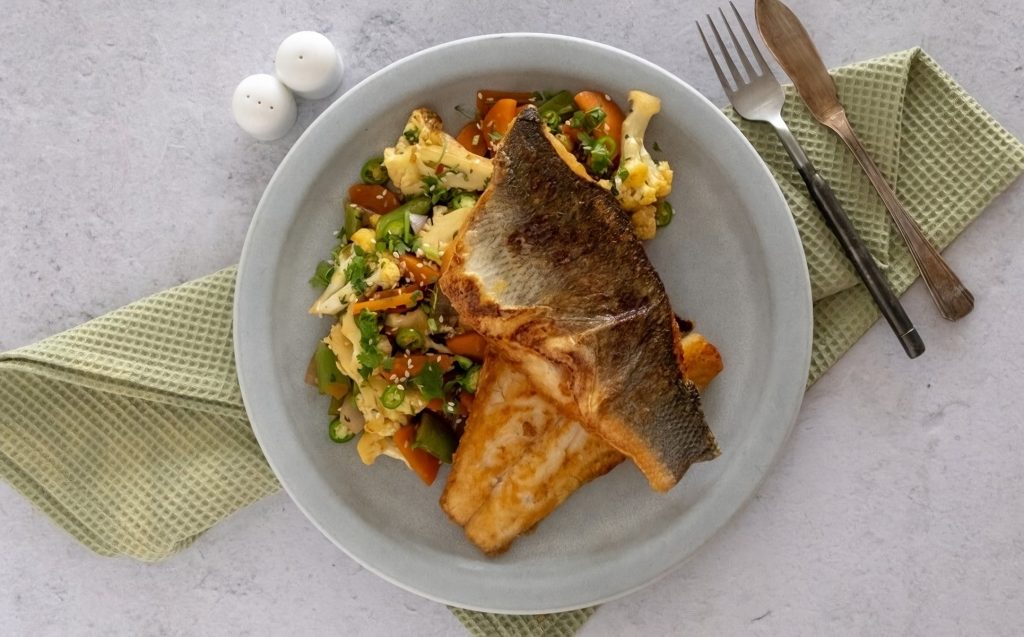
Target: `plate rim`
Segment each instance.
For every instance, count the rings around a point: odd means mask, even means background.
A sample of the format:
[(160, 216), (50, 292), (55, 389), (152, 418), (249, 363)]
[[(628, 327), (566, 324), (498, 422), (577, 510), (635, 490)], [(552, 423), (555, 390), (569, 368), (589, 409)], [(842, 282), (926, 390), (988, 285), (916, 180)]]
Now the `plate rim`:
[[(432, 601), (475, 611), (518, 615), (563, 612), (594, 606), (626, 596), (657, 582), (689, 561), (710, 539), (718, 534), (747, 504), (776, 463), (795, 425), (806, 388), (806, 380), (811, 360), (813, 332), (813, 302), (806, 259), (795, 221), (781, 189), (768, 167), (749, 141), (714, 103), (682, 79), (653, 62), (617, 47), (579, 37), (539, 32), (511, 32), (484, 34), (453, 40), (422, 49), (389, 64), (368, 76), (341, 95), (313, 120), (296, 140), (277, 166), (258, 202), (246, 234), (237, 270), (232, 316), (233, 326), (232, 341), (240, 390), (253, 433), (269, 465), (283, 488), (298, 508), (325, 537), (364, 568), (392, 584)], [(271, 456), (260, 433), (261, 428), (246, 396), (254, 396), (246, 368), (246, 354), (242, 335), (248, 322), (244, 309), (248, 299), (245, 292), (247, 280), (259, 274), (251, 263), (256, 257), (252, 254), (259, 219), (265, 214), (268, 196), (306, 139), (314, 134), (330, 114), (359, 93), (362, 87), (418, 58), (452, 48), (510, 38), (544, 40), (600, 49), (618, 55), (663, 75), (702, 102), (730, 129), (730, 133), (752, 157), (772, 186), (774, 196), (786, 212), (788, 234), (799, 248), (797, 258), (803, 274), (798, 308), (806, 321), (801, 321), (806, 335), (799, 367), (803, 381), (790, 399), (792, 406), (783, 434), (753, 486), (729, 514), (723, 519), (686, 555), (635, 585), (581, 602), (538, 608), (504, 607), (461, 602), (402, 581), (354, 554), (333, 536), (296, 495)]]

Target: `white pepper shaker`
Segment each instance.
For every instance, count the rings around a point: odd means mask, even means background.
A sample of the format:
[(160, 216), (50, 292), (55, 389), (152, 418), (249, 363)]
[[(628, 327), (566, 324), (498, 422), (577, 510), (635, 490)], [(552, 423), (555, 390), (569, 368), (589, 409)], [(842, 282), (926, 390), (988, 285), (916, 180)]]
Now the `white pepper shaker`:
[(295, 100), (291, 92), (283, 83), (273, 76), (266, 74), (255, 74), (247, 77), (240, 82), (233, 95), (232, 110), (235, 119), (241, 128), (257, 139), (267, 141), (280, 138), (292, 127), (296, 120), (297, 112)]
[(284, 40), (279, 47), (275, 59), (275, 69), (277, 77), (297, 95), (307, 99), (320, 99), (334, 93), (341, 83), (344, 67), (340, 54), (328, 38), (318, 32), (302, 31), (291, 35)]

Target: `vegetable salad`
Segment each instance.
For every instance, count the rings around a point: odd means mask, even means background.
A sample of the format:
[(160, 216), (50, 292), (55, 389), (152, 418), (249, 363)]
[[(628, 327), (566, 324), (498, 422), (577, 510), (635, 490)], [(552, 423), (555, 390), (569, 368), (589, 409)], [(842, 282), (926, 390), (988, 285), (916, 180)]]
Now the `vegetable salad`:
[(360, 460), (369, 465), (382, 455), (402, 461), (428, 485), (434, 482), (441, 464), (450, 463), (473, 403), (486, 350), (484, 338), (463, 326), (437, 285), (444, 254), (491, 178), (493, 154), (519, 111), (535, 104), (554, 139), (573, 155), (587, 175), (612, 193), (631, 216), (636, 236), (647, 240), (672, 220), (673, 210), (666, 198), (671, 191), (672, 171), (667, 162), (654, 160), (644, 145), (644, 134), (651, 117), (661, 109), (659, 99), (637, 90), (629, 94), (631, 110), (627, 116), (609, 96), (595, 91), (527, 93), (480, 91), (475, 112), (454, 138), (444, 131), (440, 116), (426, 108), (414, 109), (395, 144), (362, 165), (359, 182), (348, 189), (336, 245), (329, 258), (319, 262), (309, 283), (321, 291), (309, 313), (334, 319), (328, 334), (315, 348), (305, 379), (329, 399), (327, 436), (337, 444), (355, 441)]

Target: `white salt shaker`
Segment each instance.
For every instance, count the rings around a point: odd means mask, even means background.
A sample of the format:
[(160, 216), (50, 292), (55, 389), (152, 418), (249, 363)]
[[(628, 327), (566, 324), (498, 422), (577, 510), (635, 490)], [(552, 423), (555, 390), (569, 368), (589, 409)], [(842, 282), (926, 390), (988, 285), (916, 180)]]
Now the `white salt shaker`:
[(301, 31), (291, 35), (284, 40), (279, 47), (275, 59), (276, 76), (297, 95), (307, 99), (320, 99), (333, 93), (340, 85), (345, 67), (339, 53), (329, 39), (320, 33), (309, 31)]
[(279, 79), (267, 74), (255, 74), (247, 77), (240, 82), (233, 95), (232, 108), (234, 118), (241, 128), (257, 139), (267, 141), (280, 138), (292, 127), (296, 120), (297, 112), (295, 100), (290, 90)]

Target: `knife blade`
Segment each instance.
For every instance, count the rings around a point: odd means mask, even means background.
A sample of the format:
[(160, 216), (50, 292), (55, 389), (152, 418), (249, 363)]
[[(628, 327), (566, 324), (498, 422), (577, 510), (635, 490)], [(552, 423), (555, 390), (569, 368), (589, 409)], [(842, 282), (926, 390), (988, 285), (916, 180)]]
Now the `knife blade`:
[(755, 19), (763, 39), (791, 80), (810, 111), (821, 123), (826, 124), (845, 111), (838, 98), (836, 86), (812, 40), (799, 20), (788, 7), (778, 0), (755, 0)]

